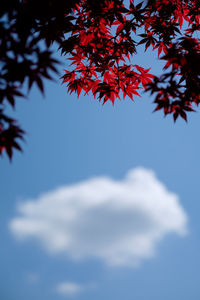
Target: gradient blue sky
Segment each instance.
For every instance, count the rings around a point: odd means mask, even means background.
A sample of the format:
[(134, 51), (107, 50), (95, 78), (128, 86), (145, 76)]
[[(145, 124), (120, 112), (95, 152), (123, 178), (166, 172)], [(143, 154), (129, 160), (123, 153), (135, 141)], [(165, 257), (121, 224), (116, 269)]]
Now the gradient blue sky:
[[(33, 88), (28, 100), (19, 99), (14, 116), (19, 119), (22, 126), (27, 132), (26, 141), (23, 145), (24, 153), (15, 153), (12, 164), (5, 156), (0, 162), (1, 167), (0, 178), (1, 193), (0, 210), (0, 299), (5, 300), (47, 300), (76, 299), (89, 300), (112, 299), (119, 300), (123, 299), (130, 300), (177, 300), (200, 299), (200, 217), (199, 186), (200, 164), (199, 160), (200, 142), (198, 135), (198, 130), (200, 123), (200, 113), (190, 113), (188, 125), (181, 119), (174, 124), (171, 117), (163, 118), (162, 112), (152, 113), (154, 107), (152, 103), (153, 98), (144, 93), (141, 98), (135, 97), (135, 103), (128, 99), (116, 102), (114, 108), (109, 102), (103, 106), (91, 96), (82, 96), (77, 100), (76, 95), (68, 95), (65, 87), (61, 85), (58, 77), (56, 82), (46, 82), (44, 99), (37, 89)], [(159, 181), (163, 183), (168, 189), (178, 195), (181, 205), (188, 217), (188, 236), (181, 237), (175, 234), (166, 235), (157, 246), (155, 256), (150, 259), (143, 260), (138, 267), (128, 266), (108, 266), (101, 259), (89, 257), (80, 261), (74, 261), (68, 256), (57, 254), (49, 254), (41, 244), (35, 240), (27, 239), (21, 242), (17, 240), (9, 228), (10, 221), (19, 215), (16, 205), (20, 202), (25, 202), (29, 199), (37, 199), (41, 193), (49, 192), (60, 186), (76, 184), (93, 177), (106, 176), (119, 181), (123, 179), (128, 171), (139, 166), (154, 171)], [(55, 289), (61, 282), (72, 282), (83, 287), (76, 295), (62, 295)], [(156, 62), (154, 56), (150, 53), (137, 57), (137, 63), (142, 62), (145, 67), (152, 66), (152, 72), (161, 72), (160, 65)]]

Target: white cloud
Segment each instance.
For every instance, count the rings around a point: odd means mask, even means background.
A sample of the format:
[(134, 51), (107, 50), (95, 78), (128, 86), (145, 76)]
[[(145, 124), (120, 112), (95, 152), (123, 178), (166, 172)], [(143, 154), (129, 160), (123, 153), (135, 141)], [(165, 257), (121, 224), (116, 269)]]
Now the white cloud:
[(64, 296), (72, 296), (77, 294), (83, 290), (83, 286), (80, 285), (76, 283), (72, 282), (61, 282), (63, 283), (59, 283), (56, 287), (56, 292)]
[(10, 223), (10, 228), (15, 236), (22, 239), (31, 238), (40, 242), (49, 252), (56, 253), (65, 253), (70, 257), (74, 259), (80, 259), (92, 257), (98, 258), (112, 265), (136, 265), (142, 260), (153, 256), (157, 243), (169, 233), (174, 233), (180, 235), (184, 235), (187, 231), (187, 217), (179, 202), (178, 196), (168, 191), (164, 185), (157, 179), (152, 171), (142, 168), (137, 168), (128, 172), (127, 176), (122, 181), (116, 181), (106, 177), (100, 177), (94, 178), (69, 186), (65, 186), (40, 196), (34, 200), (28, 200), (18, 206), (19, 216), (15, 217)]

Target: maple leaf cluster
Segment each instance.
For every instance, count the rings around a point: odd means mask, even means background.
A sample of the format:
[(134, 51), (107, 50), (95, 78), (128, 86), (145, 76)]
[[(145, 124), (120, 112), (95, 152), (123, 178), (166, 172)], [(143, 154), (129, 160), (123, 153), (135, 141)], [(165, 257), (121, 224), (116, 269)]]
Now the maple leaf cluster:
[[(62, 55), (66, 55), (69, 63), (62, 78), (70, 94), (74, 92), (79, 96), (81, 92), (89, 93), (104, 103), (110, 100), (114, 105), (115, 99), (128, 96), (131, 100), (140, 95), (141, 90), (148, 91), (155, 96), (155, 111), (162, 109), (165, 115), (172, 114), (175, 121), (180, 116), (187, 121), (187, 112), (194, 110), (194, 105), (198, 105), (200, 101), (200, 47), (198, 35), (200, 28), (200, 0), (147, 0), (140, 2), (131, 0), (127, 1), (119, 0), (42, 0), (8, 0), (1, 5), (0, 14), (0, 32), (1, 36), (0, 45), (0, 148), (0, 156), (5, 150), (10, 158), (12, 157), (12, 148), (21, 149), (17, 141), (23, 137), (23, 131), (12, 118), (5, 116), (5, 108), (8, 103), (14, 107), (17, 97), (25, 97), (21, 90), (27, 81), (29, 90), (35, 83), (43, 94), (43, 82), (44, 78), (51, 79), (50, 71), (56, 72), (57, 61), (52, 57), (50, 47), (53, 42), (57, 43)], [(141, 50), (141, 44), (146, 50), (157, 51), (159, 59), (165, 61), (163, 73), (160, 77), (150, 74), (150, 67), (146, 69), (134, 63), (134, 58), (137, 52)]]
[(136, 28), (140, 26), (139, 21), (130, 20), (129, 15), (130, 11), (123, 6), (123, 1), (103, 1), (99, 4), (91, 2), (91, 7), (87, 1), (82, 1), (74, 10), (74, 29), (67, 41), (73, 41), (73, 48), (69, 50), (65, 45), (66, 41), (61, 45), (62, 53), (71, 54), (68, 59), (72, 61), (72, 71), (66, 70), (63, 79), (63, 83), (68, 83), (68, 92), (76, 92), (79, 96), (82, 90), (87, 94), (91, 91), (95, 97), (97, 96), (104, 103), (109, 100), (114, 104), (116, 98), (120, 98), (120, 93), (122, 93), (123, 97), (128, 96), (133, 100), (133, 95), (139, 95), (138, 90), (145, 87), (152, 79), (153, 75), (149, 74), (149, 70), (135, 64), (131, 64), (129, 57), (136, 54), (136, 44), (131, 35), (133, 31), (136, 35)]
[[(9, 0), (1, 2), (0, 13), (0, 155), (6, 152), (9, 158), (12, 158), (13, 149), (22, 150), (18, 142), (22, 139), (25, 132), (20, 127), (15, 119), (6, 116), (5, 111), (9, 103), (14, 109), (17, 97), (27, 97), (24, 93), (26, 83), (29, 91), (32, 87), (35, 83), (40, 91), (44, 94), (44, 87), (43, 83), (44, 79), (52, 79), (52, 72), (57, 72), (56, 66), (59, 62), (53, 57), (49, 48), (52, 42), (60, 42), (64, 37), (64, 30), (70, 27), (69, 15), (73, 7), (77, 1), (45, 0)], [(67, 16), (64, 15), (63, 11), (67, 12)], [(45, 45), (41, 44), (45, 41)]]
[[(175, 121), (179, 116), (187, 120), (186, 112), (193, 111), (193, 104), (199, 105), (200, 94), (199, 77), (200, 73), (199, 39), (194, 35), (200, 30), (200, 1), (164, 0), (151, 0), (142, 2), (138, 4), (131, 0), (126, 7), (123, 1), (105, 0), (98, 4), (93, 1), (82, 0), (74, 9), (74, 28), (69, 36), (61, 46), (62, 53), (69, 54), (68, 60), (72, 61), (70, 69), (66, 70), (63, 79), (63, 83), (67, 83), (69, 93), (76, 92), (79, 97), (82, 90), (86, 95), (90, 91), (104, 103), (109, 100), (114, 104), (115, 99), (128, 96), (133, 100), (142, 88), (156, 95), (155, 100), (156, 106), (155, 110), (163, 110), (165, 115), (172, 113)], [(145, 51), (149, 48), (157, 52), (160, 59), (166, 61), (163, 74), (159, 77), (154, 76), (142, 67), (131, 63), (136, 55), (138, 47), (143, 44)]]

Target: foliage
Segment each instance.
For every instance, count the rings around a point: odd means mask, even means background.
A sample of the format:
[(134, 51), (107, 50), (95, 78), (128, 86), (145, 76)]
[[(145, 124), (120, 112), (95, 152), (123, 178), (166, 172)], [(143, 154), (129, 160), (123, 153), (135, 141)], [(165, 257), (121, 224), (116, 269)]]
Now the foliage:
[[(50, 70), (56, 72), (57, 61), (53, 58), (49, 47), (53, 42), (57, 42), (62, 54), (67, 56), (71, 63), (63, 76), (63, 83), (66, 83), (69, 93), (75, 92), (79, 96), (82, 90), (86, 95), (90, 92), (104, 103), (109, 100), (114, 104), (116, 98), (128, 96), (132, 101), (142, 88), (155, 94), (156, 111), (162, 109), (165, 115), (172, 114), (175, 121), (180, 116), (187, 121), (187, 111), (193, 111), (193, 105), (198, 105), (200, 101), (200, 45), (198, 37), (198, 32), (200, 28), (200, 4), (198, 0), (150, 0), (139, 3), (132, 0), (128, 2), (121, 0), (78, 0), (74, 1), (54, 0), (14, 0), (7, 1), (1, 5), (0, 17), (1, 47), (0, 54), (1, 63), (0, 94), (0, 155), (5, 149), (10, 158), (12, 157), (12, 148), (20, 149), (16, 139), (22, 137), (23, 131), (16, 125), (16, 121), (5, 116), (4, 110), (7, 104), (15, 105), (16, 97), (23, 97), (21, 90), (27, 81), (29, 90), (35, 82), (43, 93), (43, 78), (51, 79)], [(158, 57), (166, 62), (162, 75), (158, 77), (149, 73), (150, 70), (131, 62), (140, 45), (144, 45), (145, 51), (149, 48), (158, 52)], [(12, 131), (11, 139), (7, 132)]]

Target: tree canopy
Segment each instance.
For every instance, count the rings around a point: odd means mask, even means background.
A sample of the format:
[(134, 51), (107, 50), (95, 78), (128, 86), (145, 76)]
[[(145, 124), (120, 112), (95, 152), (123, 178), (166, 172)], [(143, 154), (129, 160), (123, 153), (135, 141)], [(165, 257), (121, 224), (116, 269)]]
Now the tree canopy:
[[(14, 148), (20, 150), (19, 140), (24, 137), (24, 130), (20, 128), (16, 120), (7, 116), (6, 109), (8, 104), (14, 107), (18, 97), (26, 97), (23, 92), (26, 85), (30, 91), (32, 84), (36, 84), (42, 93), (44, 92), (43, 82), (45, 78), (52, 79), (52, 71), (57, 72), (58, 61), (54, 58), (50, 46), (55, 42), (63, 55), (66, 55), (70, 63), (64, 72), (62, 79), (70, 94), (74, 92), (79, 96), (82, 91), (86, 94), (90, 93), (104, 103), (110, 100), (114, 105), (115, 99), (128, 96), (132, 101), (135, 95), (139, 95), (141, 88), (154, 94), (155, 110), (163, 110), (165, 115), (172, 114), (175, 122), (179, 116), (187, 121), (187, 112), (194, 110), (194, 106), (200, 103), (200, 45), (198, 34), (200, 27), (200, 2), (196, 0), (149, 0), (141, 2), (131, 0), (127, 1), (119, 0), (42, 0), (8, 0), (1, 3), (0, 14), (0, 122), (0, 155), (5, 151), (11, 160)], [(146, 69), (139, 65), (132, 63), (134, 55), (141, 50), (140, 45), (144, 45), (144, 50), (157, 51), (159, 59), (164, 60), (165, 64), (162, 74), (158, 77), (150, 73), (150, 68)]]

